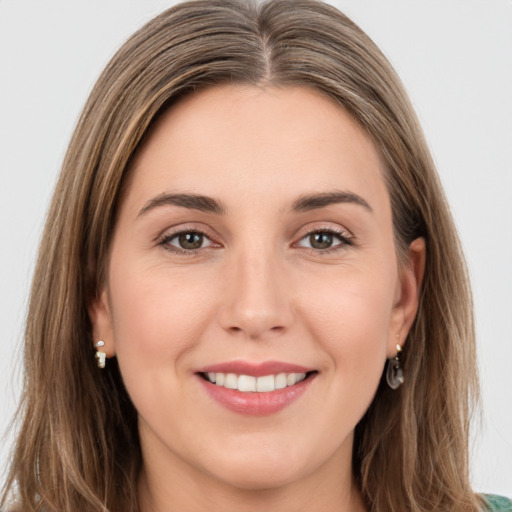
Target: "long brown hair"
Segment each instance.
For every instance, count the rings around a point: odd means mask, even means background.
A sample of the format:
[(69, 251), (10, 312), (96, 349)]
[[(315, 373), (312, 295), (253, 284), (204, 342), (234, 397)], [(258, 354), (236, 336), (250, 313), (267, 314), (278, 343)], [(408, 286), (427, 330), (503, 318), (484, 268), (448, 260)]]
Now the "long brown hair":
[(404, 348), (403, 363), (408, 381), (396, 392), (382, 382), (370, 407), (356, 429), (353, 460), (354, 473), (370, 511), (477, 511), (480, 501), (470, 488), (468, 473), (468, 420), (478, 393), (471, 294), (457, 234), (426, 143), (403, 88), (392, 67), (367, 35), (336, 9), (315, 0), (274, 0), (258, 5), (240, 0), (196, 0), (175, 6), (150, 21), (124, 44), (102, 73), (87, 102), (70, 143), (48, 216), (33, 282), (26, 332), (25, 381), (22, 402), (22, 423), (2, 504), (14, 493), (23, 511), (138, 511), (136, 484), (142, 462), (137, 429), (137, 414), (125, 390), (115, 359), (102, 372), (96, 367), (88, 305), (105, 278), (106, 261), (117, 208), (131, 160), (157, 116), (189, 93), (224, 83), (310, 87), (325, 93), (353, 115), (374, 141), (386, 164), (386, 180), (391, 200), (397, 251), (402, 257), (412, 239), (424, 237), (427, 249), (426, 267), (418, 314)]

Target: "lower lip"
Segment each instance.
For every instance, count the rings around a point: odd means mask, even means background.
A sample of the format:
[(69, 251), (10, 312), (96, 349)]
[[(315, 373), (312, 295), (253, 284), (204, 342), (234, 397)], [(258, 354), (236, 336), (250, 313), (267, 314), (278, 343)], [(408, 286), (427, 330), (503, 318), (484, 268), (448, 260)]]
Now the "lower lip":
[(235, 390), (218, 386), (206, 380), (200, 376), (198, 377), (205, 389), (211, 397), (223, 406), (230, 410), (240, 414), (255, 416), (266, 416), (277, 412), (290, 405), (301, 397), (308, 388), (317, 374), (313, 374), (299, 383), (285, 388), (269, 392), (242, 392)]

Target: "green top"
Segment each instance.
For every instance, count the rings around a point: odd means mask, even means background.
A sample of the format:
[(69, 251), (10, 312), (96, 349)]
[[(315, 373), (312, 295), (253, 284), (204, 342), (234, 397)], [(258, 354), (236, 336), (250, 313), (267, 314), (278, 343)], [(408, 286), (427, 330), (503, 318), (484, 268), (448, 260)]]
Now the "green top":
[(505, 497), (494, 495), (484, 495), (484, 499), (486, 500), (488, 507), (488, 512), (512, 512), (512, 501)]

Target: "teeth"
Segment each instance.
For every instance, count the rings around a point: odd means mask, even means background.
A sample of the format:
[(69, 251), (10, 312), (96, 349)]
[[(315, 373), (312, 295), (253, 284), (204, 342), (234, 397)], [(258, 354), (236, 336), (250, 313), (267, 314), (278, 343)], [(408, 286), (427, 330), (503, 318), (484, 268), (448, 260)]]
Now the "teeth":
[(241, 374), (238, 378), (238, 385), (237, 389), (240, 391), (245, 392), (255, 392), (256, 390), (256, 378), (252, 376), (242, 375)]
[(210, 373), (204, 374), (210, 382), (219, 386), (244, 392), (269, 392), (291, 386), (295, 385), (305, 379), (306, 373), (282, 373), (275, 375), (269, 375), (258, 377), (243, 375), (237, 375), (233, 373), (223, 374), (225, 373)]
[(225, 374), (221, 373), (216, 373), (215, 376), (215, 383), (219, 386), (223, 387), (224, 386), (225, 378)]
[(230, 373), (229, 373), (225, 375), (224, 387), (231, 389), (238, 389), (238, 380), (236, 374)]
[(277, 389), (281, 389), (287, 387), (287, 376), (285, 373), (281, 373), (275, 376), (275, 388)]
[(275, 389), (275, 379), (274, 375), (267, 375), (269, 376), (264, 376), (256, 378), (256, 388), (258, 392), (265, 392), (274, 391)]

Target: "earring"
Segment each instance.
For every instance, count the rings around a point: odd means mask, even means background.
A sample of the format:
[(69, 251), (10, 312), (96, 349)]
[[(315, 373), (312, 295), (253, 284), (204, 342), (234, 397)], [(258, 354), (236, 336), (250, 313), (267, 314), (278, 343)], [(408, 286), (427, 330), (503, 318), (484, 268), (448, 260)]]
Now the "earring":
[[(95, 356), (97, 363), (98, 367), (102, 369), (105, 368), (106, 359), (107, 353), (101, 350), (97, 350)], [(95, 348), (97, 349), (104, 346), (105, 345), (104, 341), (100, 340), (95, 344)]]
[(395, 358), (388, 359), (388, 363), (386, 375), (386, 379), (388, 384), (391, 389), (395, 390), (399, 388), (404, 382), (404, 378), (403, 371), (401, 367), (399, 358), (402, 351), (401, 347), (398, 343), (396, 346), (397, 352)]

